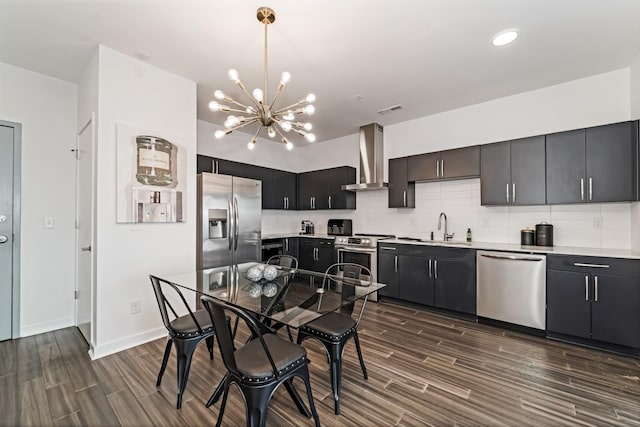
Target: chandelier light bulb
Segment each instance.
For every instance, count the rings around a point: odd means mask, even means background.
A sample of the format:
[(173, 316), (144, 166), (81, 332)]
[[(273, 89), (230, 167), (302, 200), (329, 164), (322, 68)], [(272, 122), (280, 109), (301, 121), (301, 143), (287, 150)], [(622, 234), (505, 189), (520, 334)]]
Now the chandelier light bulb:
[(287, 141), (286, 140), (285, 145), (288, 150), (292, 150), (294, 148), (293, 144), (289, 141)]
[(316, 138), (316, 136), (312, 133), (307, 133), (305, 136), (305, 138), (307, 141), (312, 143), (315, 142)]
[(307, 95), (305, 99), (307, 103), (311, 103), (315, 102), (316, 98), (316, 96), (312, 93), (311, 93)]
[(284, 130), (282, 131), (289, 132), (292, 128), (292, 124), (288, 121), (286, 121), (281, 123), (281, 128)]
[(311, 123), (307, 122), (307, 123), (302, 124), (302, 127), (307, 131), (311, 131), (313, 127)]
[(224, 92), (220, 90), (216, 90), (214, 93), (215, 98), (219, 100), (223, 100), (225, 97), (225, 96)]
[(283, 120), (284, 119), (288, 121), (296, 119), (295, 118), (295, 116), (292, 110), (288, 110), (286, 115), (283, 116)]
[(238, 125), (239, 123), (240, 125), (240, 121), (236, 116), (230, 115), (226, 120), (224, 124), (226, 128), (230, 128)]
[(213, 101), (209, 103), (209, 109), (214, 112), (216, 112), (220, 111), (220, 104), (214, 101)]
[(226, 134), (226, 132), (221, 130), (216, 130), (218, 131), (215, 131), (214, 135), (216, 139), (222, 139)]
[(247, 147), (249, 150), (253, 150), (255, 147), (256, 142), (255, 140), (251, 140), (247, 145)]
[(315, 111), (315, 107), (312, 105), (307, 105), (307, 106), (303, 108), (303, 112), (307, 114), (308, 115), (312, 115)]
[(239, 80), (239, 75), (238, 71), (234, 69), (230, 69), (228, 72), (228, 76), (230, 80), (234, 81), (236, 84)]
[(247, 114), (255, 114), (255, 110), (252, 108), (254, 107), (248, 106), (245, 111), (246, 111)]
[(276, 132), (271, 125), (267, 129), (268, 136), (271, 138), (275, 137), (276, 133)]
[(261, 89), (257, 88), (253, 90), (252, 94), (253, 96), (257, 102), (262, 103), (263, 101), (263, 92)]
[(281, 74), (281, 78), (280, 83), (284, 85), (286, 85), (291, 79), (291, 74), (288, 72), (286, 71)]

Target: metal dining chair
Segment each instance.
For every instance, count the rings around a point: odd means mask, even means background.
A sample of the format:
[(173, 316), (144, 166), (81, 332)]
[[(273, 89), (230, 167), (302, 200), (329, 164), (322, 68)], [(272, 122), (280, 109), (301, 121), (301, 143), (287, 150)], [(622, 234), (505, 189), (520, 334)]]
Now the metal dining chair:
[[(182, 293), (176, 285), (150, 274), (151, 281), (164, 325), (168, 332), (168, 338), (159, 374), (157, 380), (156, 387), (159, 387), (171, 352), (171, 347), (175, 343), (177, 362), (177, 409), (181, 408), (183, 394), (188, 379), (192, 357), (197, 346), (202, 340), (206, 341), (211, 361), (213, 358), (213, 345), (215, 329), (207, 311), (203, 309), (192, 311)], [(177, 296), (186, 309), (187, 314), (179, 315), (167, 297), (170, 292)]]
[[(341, 286), (341, 298), (349, 302), (341, 306), (340, 310), (329, 313), (300, 327), (298, 331), (297, 343), (301, 344), (304, 340), (311, 338), (318, 340), (324, 346), (330, 365), (330, 371), (332, 388), (335, 405), (335, 414), (340, 415), (339, 399), (341, 383), (342, 361), (343, 352), (349, 339), (353, 338), (365, 381), (368, 376), (360, 346), (357, 330), (367, 301), (367, 296), (363, 301), (357, 318), (353, 319), (353, 313), (356, 301), (348, 301), (353, 296), (355, 284)], [(338, 285), (350, 278), (371, 280), (371, 271), (362, 265), (350, 263), (337, 263), (330, 266), (325, 272), (322, 287), (326, 288), (331, 280)]]
[[(274, 255), (269, 258), (266, 263), (272, 265), (277, 265), (281, 267), (288, 268), (293, 271), (296, 271), (298, 268), (298, 259), (290, 255)], [(281, 310), (279, 309), (284, 309), (282, 301), (278, 306), (274, 306), (271, 310), (273, 312)], [(287, 333), (290, 341), (294, 342), (290, 327), (286, 326)], [(279, 323), (271, 326), (276, 331), (286, 325)], [(287, 275), (284, 280), (285, 280), (284, 285), (286, 286), (291, 279), (293, 275)], [(285, 300), (284, 296), (281, 299), (281, 301)]]
[[(246, 408), (246, 426), (251, 427), (261, 427), (265, 425), (268, 406), (275, 391), (283, 383), (299, 410), (309, 418), (313, 417), (317, 427), (321, 424), (314, 404), (309, 377), (307, 353), (304, 347), (281, 338), (277, 334), (265, 332), (254, 316), (239, 308), (208, 296), (202, 296), (200, 301), (208, 312), (212, 323), (218, 330), (218, 343), (223, 362), (227, 369), (223, 382), (224, 394), (216, 426), (221, 425), (231, 384), (235, 384), (241, 392)], [(255, 338), (239, 348), (235, 348), (230, 331), (224, 327), (226, 313), (232, 313), (243, 320)], [(294, 377), (299, 377), (305, 383), (310, 412), (304, 404), (292, 383)]]

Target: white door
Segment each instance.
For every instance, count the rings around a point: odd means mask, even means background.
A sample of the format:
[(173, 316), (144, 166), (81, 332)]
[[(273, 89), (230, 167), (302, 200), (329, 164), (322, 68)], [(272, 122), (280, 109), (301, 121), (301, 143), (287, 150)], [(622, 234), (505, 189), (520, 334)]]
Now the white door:
[(92, 325), (93, 257), (92, 252), (93, 236), (93, 162), (94, 128), (94, 117), (79, 132), (77, 139), (76, 155), (77, 159), (77, 192), (76, 196), (77, 208), (76, 237), (76, 325), (79, 329), (88, 343), (92, 345)]
[(18, 256), (16, 236), (19, 236), (19, 216), (15, 208), (14, 201), (19, 200), (19, 186), (17, 182), (19, 178), (19, 161), (16, 161), (16, 155), (19, 151), (19, 143), (20, 125), (12, 123), (0, 121), (0, 341), (7, 340), (18, 335), (19, 296), (17, 262)]

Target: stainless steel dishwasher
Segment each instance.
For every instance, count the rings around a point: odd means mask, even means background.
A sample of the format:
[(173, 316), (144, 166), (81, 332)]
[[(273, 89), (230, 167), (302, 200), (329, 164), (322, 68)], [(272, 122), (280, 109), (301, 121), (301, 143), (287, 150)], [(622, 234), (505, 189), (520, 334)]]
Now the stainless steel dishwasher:
[(546, 255), (501, 252), (477, 251), (477, 315), (482, 317), (538, 329), (544, 330), (546, 321)]

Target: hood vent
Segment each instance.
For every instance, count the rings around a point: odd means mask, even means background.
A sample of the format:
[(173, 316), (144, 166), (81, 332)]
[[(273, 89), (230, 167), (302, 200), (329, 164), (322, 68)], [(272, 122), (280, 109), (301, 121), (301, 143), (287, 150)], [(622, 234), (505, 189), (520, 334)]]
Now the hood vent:
[(341, 189), (351, 191), (360, 191), (383, 190), (388, 188), (388, 184), (383, 182), (384, 159), (383, 156), (383, 127), (375, 122), (360, 128), (359, 155), (360, 153), (360, 184), (355, 184), (343, 185)]

